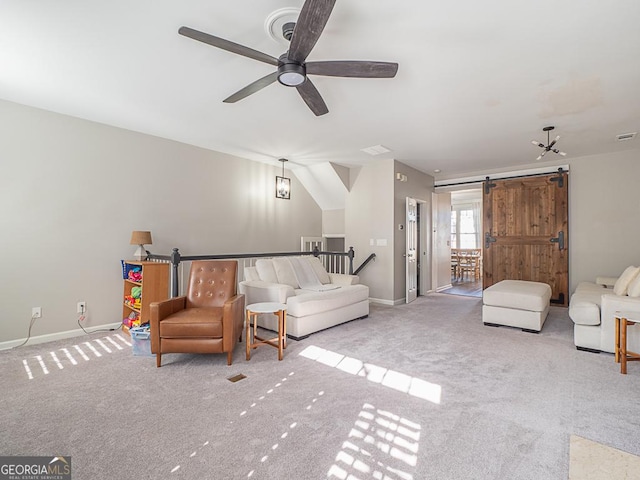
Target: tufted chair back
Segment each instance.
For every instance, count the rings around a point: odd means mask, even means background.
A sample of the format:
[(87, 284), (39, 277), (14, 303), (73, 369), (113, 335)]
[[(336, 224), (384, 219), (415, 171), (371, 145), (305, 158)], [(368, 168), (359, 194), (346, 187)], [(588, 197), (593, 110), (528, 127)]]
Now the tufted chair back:
[(193, 261), (191, 266), (188, 285), (186, 295), (186, 308), (199, 308), (222, 307), (226, 301), (233, 297), (236, 293), (236, 285), (237, 263), (234, 259), (227, 261)]

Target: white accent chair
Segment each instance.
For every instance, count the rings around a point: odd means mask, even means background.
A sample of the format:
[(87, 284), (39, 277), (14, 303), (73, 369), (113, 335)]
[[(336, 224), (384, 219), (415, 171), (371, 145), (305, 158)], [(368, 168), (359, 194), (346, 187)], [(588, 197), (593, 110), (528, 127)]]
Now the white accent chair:
[[(569, 316), (574, 323), (574, 342), (578, 350), (615, 353), (615, 320), (616, 312), (622, 311), (629, 312), (640, 312), (640, 269), (633, 267), (628, 267), (620, 277), (597, 277), (595, 282), (581, 282), (571, 296), (569, 304)], [(640, 352), (640, 328), (633, 327), (628, 330), (627, 343), (628, 350)]]

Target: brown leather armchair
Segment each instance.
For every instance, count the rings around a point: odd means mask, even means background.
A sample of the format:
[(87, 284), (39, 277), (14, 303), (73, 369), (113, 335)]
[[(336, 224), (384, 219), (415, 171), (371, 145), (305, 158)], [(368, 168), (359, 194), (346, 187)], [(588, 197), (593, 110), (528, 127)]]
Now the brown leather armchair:
[(227, 353), (227, 363), (231, 366), (234, 347), (241, 342), (244, 322), (244, 295), (237, 293), (237, 261), (233, 260), (225, 261), (210, 260), (192, 262), (186, 295), (150, 304), (151, 329), (151, 351), (156, 354), (157, 367), (161, 367), (161, 354), (166, 353)]

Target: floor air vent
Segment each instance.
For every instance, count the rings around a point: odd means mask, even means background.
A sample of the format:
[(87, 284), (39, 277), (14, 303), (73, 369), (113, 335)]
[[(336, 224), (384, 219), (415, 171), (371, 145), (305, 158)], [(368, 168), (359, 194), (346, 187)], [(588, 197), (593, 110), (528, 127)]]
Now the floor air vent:
[(630, 133), (620, 134), (616, 136), (617, 141), (623, 141), (632, 139), (636, 136), (637, 132), (632, 132), (634, 133)]

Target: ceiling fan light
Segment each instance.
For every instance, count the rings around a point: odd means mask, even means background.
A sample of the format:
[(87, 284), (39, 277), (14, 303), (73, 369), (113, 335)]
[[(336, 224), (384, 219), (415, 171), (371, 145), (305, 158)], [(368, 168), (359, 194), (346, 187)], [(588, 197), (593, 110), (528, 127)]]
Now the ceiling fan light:
[(280, 64), (278, 68), (278, 81), (285, 86), (295, 87), (301, 85), (306, 79), (306, 70), (304, 66), (288, 59), (285, 54), (279, 58)]
[(278, 81), (282, 84), (286, 86), (297, 86), (302, 84), (305, 80), (305, 76), (298, 72), (284, 72), (278, 75)]

